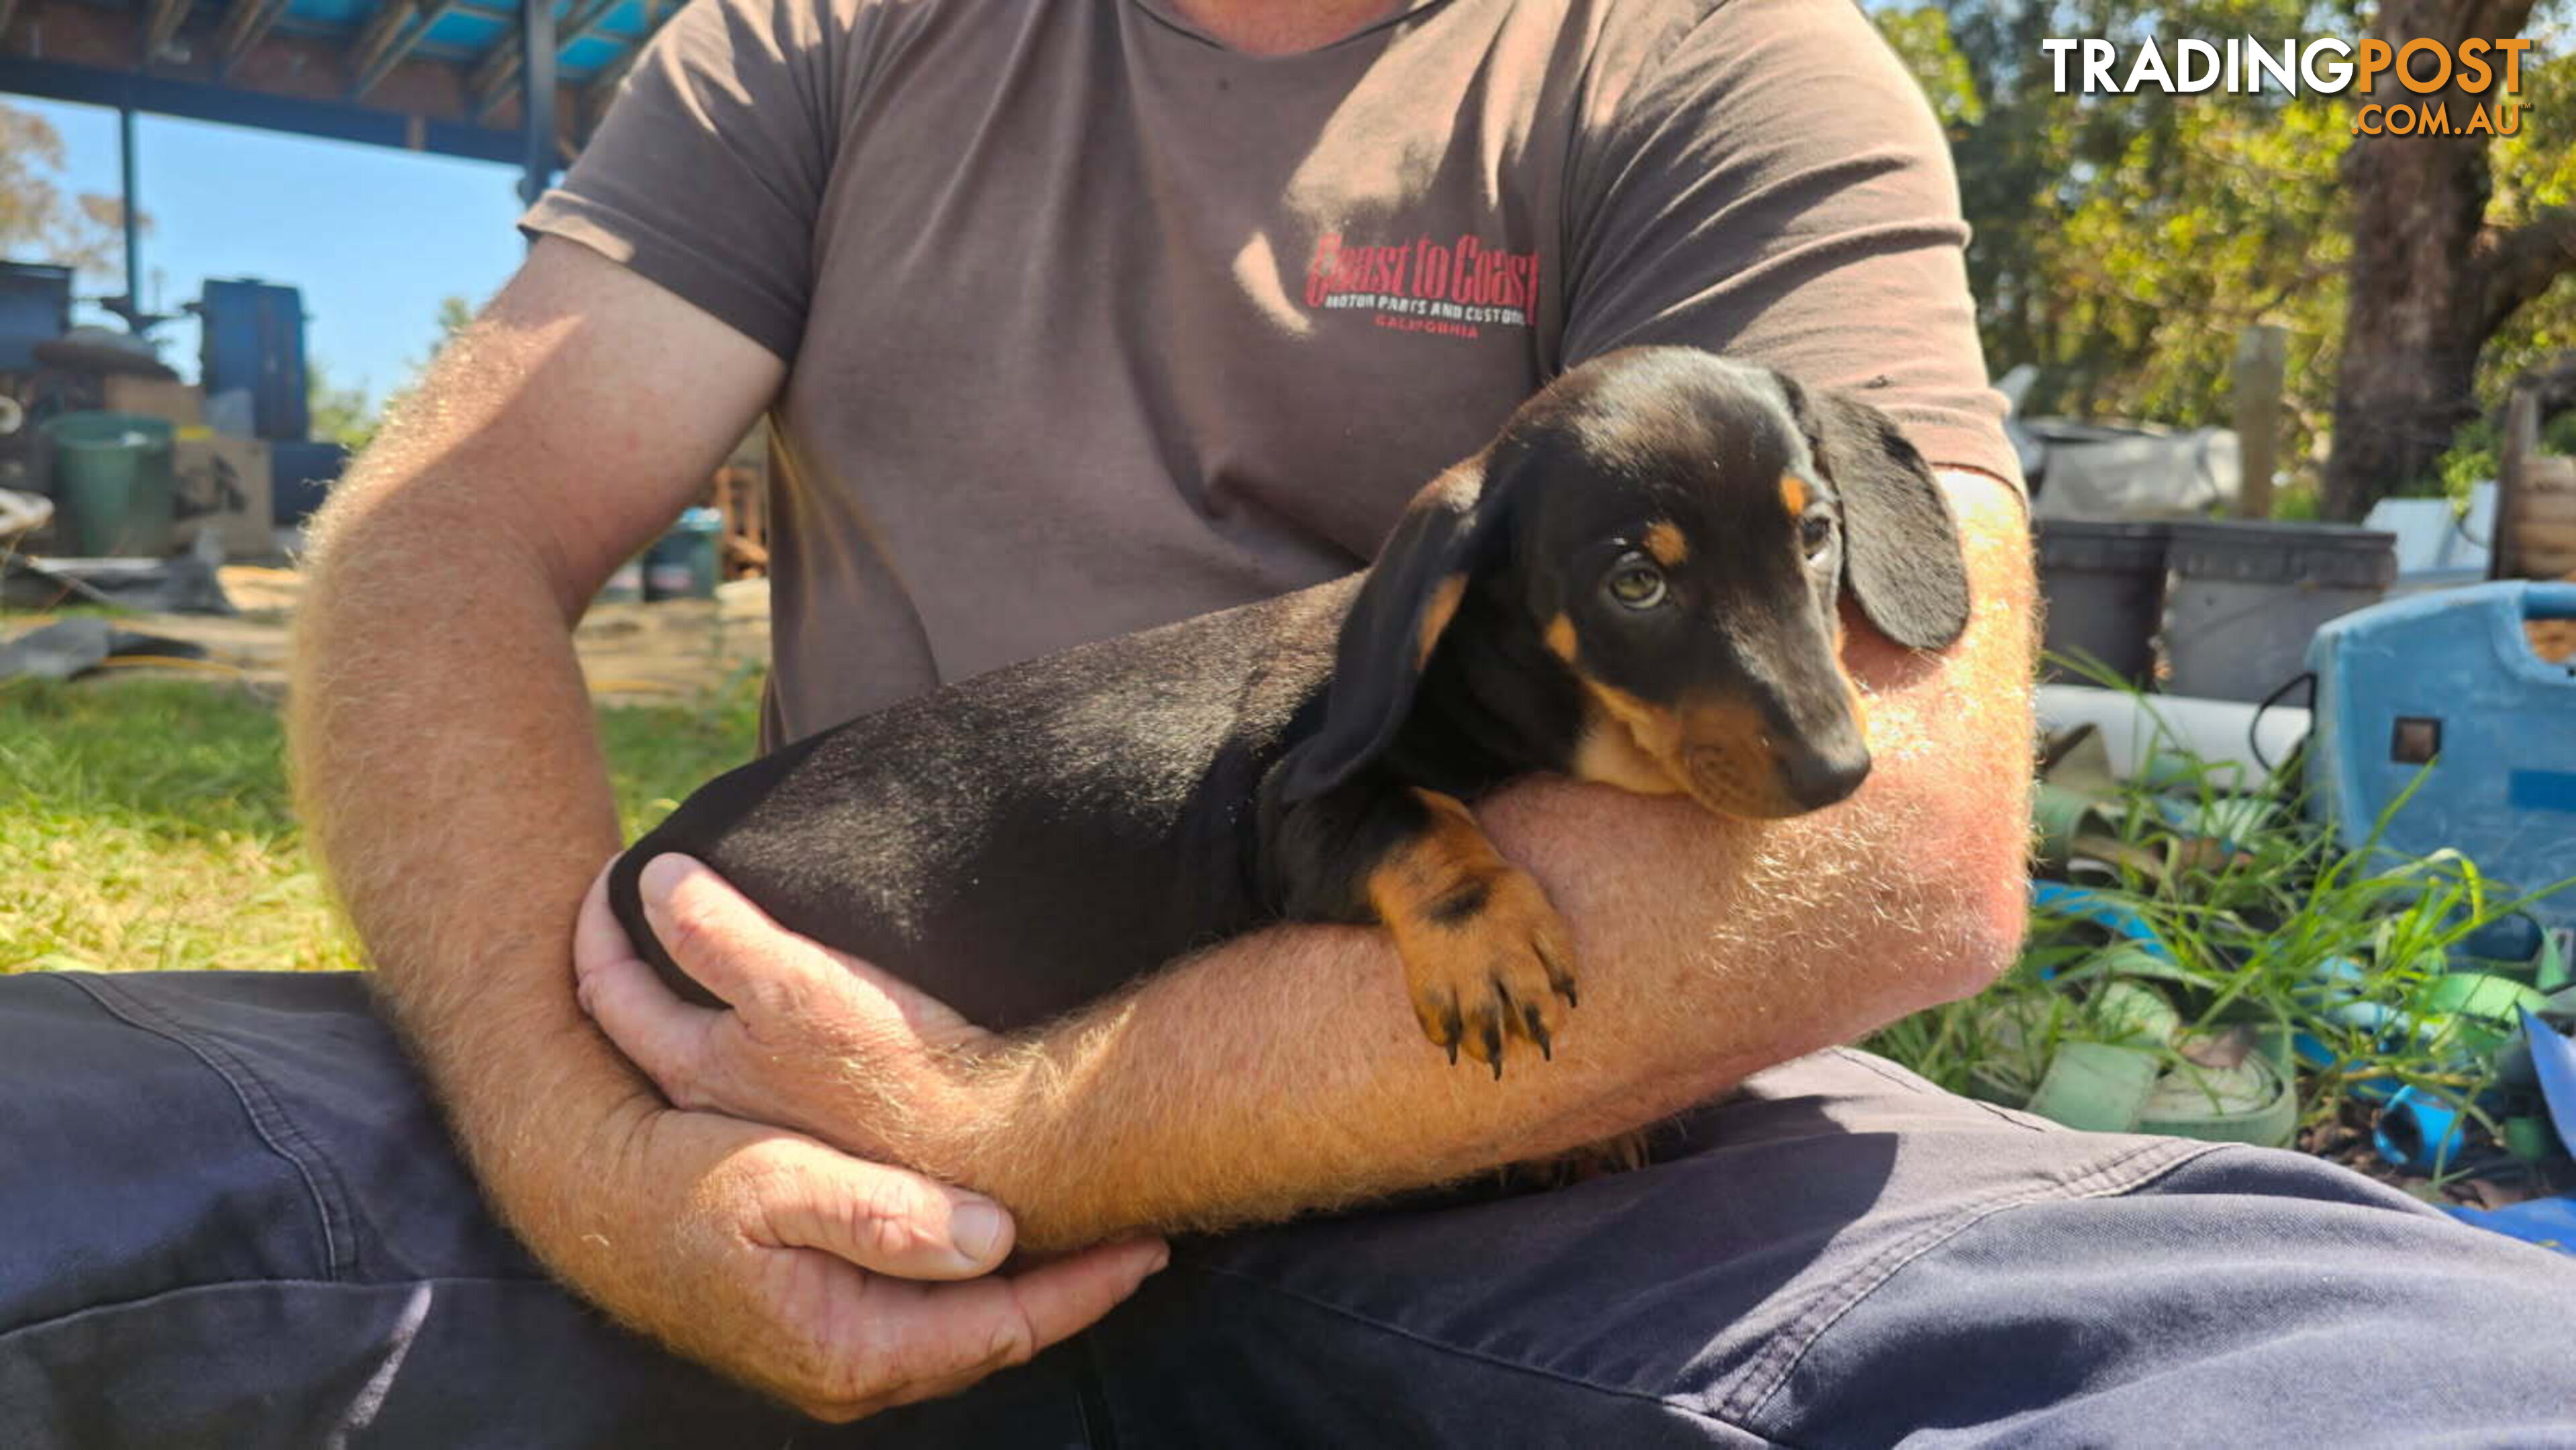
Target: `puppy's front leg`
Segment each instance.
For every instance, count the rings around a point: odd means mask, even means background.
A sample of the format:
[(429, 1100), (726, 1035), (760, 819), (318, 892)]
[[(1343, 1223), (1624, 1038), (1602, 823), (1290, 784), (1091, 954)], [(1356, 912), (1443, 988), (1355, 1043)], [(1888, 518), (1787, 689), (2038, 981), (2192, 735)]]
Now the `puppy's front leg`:
[(1410, 998), (1423, 1034), (1455, 1062), (1461, 1049), (1501, 1077), (1505, 1038), (1519, 1037), (1549, 1056), (1561, 1020), (1557, 997), (1569, 1008), (1576, 1003), (1569, 932), (1537, 881), (1499, 854), (1465, 805), (1454, 797), (1398, 781), (1382, 770), (1369, 769), (1315, 799), (1287, 808), (1271, 838), (1276, 899), (1290, 918), (1375, 922), (1390, 932), (1402, 961)]

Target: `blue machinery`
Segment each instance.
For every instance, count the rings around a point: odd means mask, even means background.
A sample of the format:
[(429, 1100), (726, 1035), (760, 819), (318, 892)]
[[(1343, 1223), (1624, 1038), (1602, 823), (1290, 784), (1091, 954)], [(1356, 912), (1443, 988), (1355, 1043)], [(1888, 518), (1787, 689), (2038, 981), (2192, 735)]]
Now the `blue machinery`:
[[(2385, 820), (2384, 844), (2412, 856), (2457, 848), (2491, 875), (2531, 892), (2576, 875), (2576, 664), (2543, 662), (2526, 640), (2526, 621), (2576, 619), (2576, 585), (2508, 581), (2393, 600), (2334, 620), (2318, 630), (2307, 659), (2317, 677), (2316, 732), (2308, 750), (2312, 796), (2333, 815), (2344, 846), (2357, 848)], [(2536, 914), (2576, 927), (2576, 889), (2536, 904)]]

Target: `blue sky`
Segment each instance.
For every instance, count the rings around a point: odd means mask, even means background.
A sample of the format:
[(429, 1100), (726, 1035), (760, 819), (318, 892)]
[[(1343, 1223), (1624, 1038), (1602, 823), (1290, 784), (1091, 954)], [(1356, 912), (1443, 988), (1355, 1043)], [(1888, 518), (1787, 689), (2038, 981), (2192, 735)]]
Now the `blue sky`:
[[(340, 386), (363, 384), (375, 401), (404, 380), (435, 337), (439, 299), (459, 294), (479, 304), (504, 282), (524, 251), (512, 224), (519, 211), (517, 168), (144, 115), (137, 118), (140, 208), (152, 223), (143, 245), (146, 300), (165, 313), (196, 297), (205, 278), (252, 277), (301, 287), (308, 319), (307, 350)], [(65, 140), (67, 187), (113, 195), (117, 188), (117, 124), (114, 110), (0, 95), (0, 104), (40, 114), (52, 122)], [(165, 360), (193, 378), (199, 339), (192, 318), (159, 328)], [(84, 291), (121, 291), (122, 276), (102, 287), (83, 282)]]

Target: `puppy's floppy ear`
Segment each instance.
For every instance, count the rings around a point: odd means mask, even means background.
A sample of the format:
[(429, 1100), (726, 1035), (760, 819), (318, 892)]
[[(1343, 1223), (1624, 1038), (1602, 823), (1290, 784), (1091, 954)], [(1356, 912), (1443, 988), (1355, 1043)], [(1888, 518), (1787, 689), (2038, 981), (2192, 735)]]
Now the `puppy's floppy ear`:
[(1910, 649), (1942, 649), (1956, 641), (1967, 625), (1970, 599), (1959, 533), (1946, 499), (1923, 458), (1882, 411), (1832, 391), (1800, 387), (1783, 379), (1817, 461), (1841, 500), (1844, 526), (1843, 578), (1869, 622), (1891, 640)]
[(1310, 799), (1339, 785), (1392, 745), (1412, 706), (1425, 665), (1455, 614), (1484, 555), (1500, 536), (1501, 488), (1488, 486), (1488, 454), (1481, 454), (1448, 470), (1417, 494), (1390, 535), (1342, 624), (1321, 729), (1295, 747), (1285, 761), (1280, 796), (1289, 805)]

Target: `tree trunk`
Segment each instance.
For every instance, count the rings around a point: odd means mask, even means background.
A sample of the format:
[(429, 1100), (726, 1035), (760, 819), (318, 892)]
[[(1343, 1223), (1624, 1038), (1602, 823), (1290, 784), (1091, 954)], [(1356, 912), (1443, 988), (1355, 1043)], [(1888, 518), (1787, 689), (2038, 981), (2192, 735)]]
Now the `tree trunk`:
[[(2525, 298), (2516, 298), (2498, 314), (2481, 259), (2501, 244), (2484, 223), (2491, 188), (2488, 135), (2460, 135), (2482, 99), (2493, 105), (2501, 84), (2481, 98), (2451, 87), (2427, 97), (2406, 89), (2384, 71), (2370, 94), (2349, 97), (2356, 115), (2363, 104), (2436, 103), (2448, 112), (2452, 135), (2357, 135), (2343, 159), (2344, 177), (2352, 193), (2354, 240), (2342, 357), (2336, 390), (2331, 454), (2324, 481), (2323, 511), (2329, 519), (2358, 520), (2378, 498), (2428, 476), (2459, 425), (2475, 417), (2474, 374), (2485, 339)], [(2512, 37), (2528, 19), (2533, 0), (2382, 0), (2376, 34), (2395, 50), (2420, 37), (2451, 46), (2468, 37)]]

